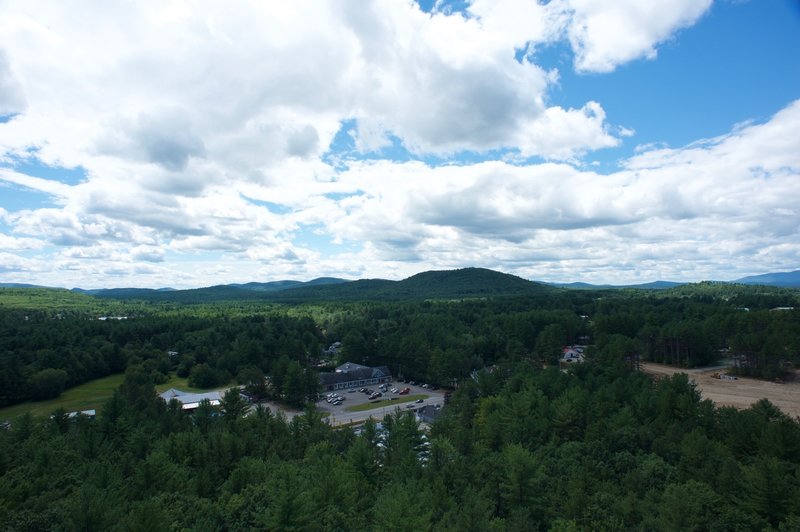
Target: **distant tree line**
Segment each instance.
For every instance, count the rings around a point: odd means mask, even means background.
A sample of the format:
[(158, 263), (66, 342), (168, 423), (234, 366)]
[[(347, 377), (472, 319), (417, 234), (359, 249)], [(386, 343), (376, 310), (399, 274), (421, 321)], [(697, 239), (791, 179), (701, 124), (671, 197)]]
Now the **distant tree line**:
[(98, 320), (73, 309), (64, 313), (0, 309), (0, 406), (57, 396), (63, 389), (139, 365), (157, 382), (164, 382), (171, 371), (189, 379), (190, 385), (206, 389), (230, 382), (253, 383), (252, 375), (260, 373), (271, 380), (261, 393), (297, 403), (315, 396), (313, 365), (320, 358), (322, 349), (339, 340), (343, 345), (332, 364), (348, 361), (369, 365), (387, 365), (394, 374), (447, 386), (469, 377), (471, 372), (503, 359), (535, 361), (547, 365), (557, 364), (563, 345), (592, 344), (594, 349), (613, 349), (622, 358), (637, 358), (685, 367), (706, 365), (728, 356), (741, 374), (773, 379), (800, 363), (800, 312), (795, 291), (762, 294), (750, 288), (734, 293), (729, 285), (700, 284), (695, 291), (650, 292), (625, 290), (565, 291), (532, 296), (419, 302), (335, 302), (282, 306), (254, 304), (156, 305), (126, 320)]
[[(312, 319), (289, 317), (285, 313), (228, 318), (217, 315), (196, 315), (197, 309), (189, 308), (173, 314), (144, 315), (124, 320), (98, 320), (82, 314), (56, 317), (52, 314), (0, 309), (0, 406), (15, 404), (29, 399), (37, 400), (56, 397), (65, 389), (99, 377), (120, 373), (130, 367), (139, 366), (156, 382), (164, 382), (171, 371), (189, 379), (191, 385), (203, 388), (218, 386), (233, 381), (245, 368), (270, 374), (283, 356), (305, 368), (309, 354), (318, 354), (322, 337)], [(282, 364), (279, 371), (296, 371), (295, 365)]]

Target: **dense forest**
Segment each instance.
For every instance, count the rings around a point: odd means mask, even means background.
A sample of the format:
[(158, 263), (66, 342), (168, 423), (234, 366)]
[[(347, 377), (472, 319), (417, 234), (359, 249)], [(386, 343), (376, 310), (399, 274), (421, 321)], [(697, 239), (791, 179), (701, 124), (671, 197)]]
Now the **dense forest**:
[[(537, 295), (473, 299), (402, 301), (328, 301), (292, 305), (243, 301), (198, 305), (129, 303), (127, 319), (99, 319), (98, 308), (46, 309), (0, 308), (0, 406), (57, 396), (65, 388), (141, 365), (156, 383), (165, 381), (170, 371), (191, 379), (196, 387), (207, 388), (245, 379), (255, 374), (292, 373), (291, 382), (306, 378), (308, 385), (289, 394), (297, 400), (312, 395), (310, 369), (319, 359), (323, 348), (338, 340), (344, 345), (336, 361), (388, 366), (395, 374), (448, 386), (467, 377), (471, 372), (504, 359), (527, 359), (554, 365), (564, 345), (589, 344), (598, 349), (613, 348), (621, 358), (637, 358), (685, 367), (703, 366), (728, 356), (739, 373), (773, 380), (800, 363), (800, 313), (796, 290), (764, 292), (749, 286), (732, 293), (729, 286), (700, 285), (689, 292), (686, 287), (660, 292), (636, 291), (551, 291)], [(115, 312), (127, 312), (125, 307), (116, 306)]]
[(618, 362), (612, 352), (564, 373), (524, 361), (498, 364), (497, 370), (464, 382), (426, 435), (409, 412), (390, 414), (379, 424), (368, 422), (357, 435), (352, 429), (332, 430), (312, 408), (290, 421), (263, 408), (245, 418), (238, 394), (227, 394), (219, 409), (206, 405), (191, 415), (157, 398), (146, 372), (129, 368), (124, 382), (95, 421), (81, 416), (73, 420), (58, 411), (48, 420), (22, 416), (10, 429), (0, 431), (0, 510), (4, 530), (476, 530), (797, 530), (800, 526), (800, 425), (763, 400), (746, 411), (716, 407), (702, 400), (685, 375), (654, 381)]
[[(800, 365), (800, 312), (796, 293), (703, 284), (658, 292), (633, 290), (558, 290), (514, 296), (455, 299), (340, 301), (288, 304), (241, 301), (194, 304), (80, 300), (27, 306), (16, 291), (14, 305), (0, 297), (0, 406), (53, 396), (70, 386), (122, 371), (126, 379), (94, 420), (57, 410), (48, 418), (20, 416), (0, 430), (0, 513), (5, 530), (800, 530), (800, 425), (764, 399), (744, 412), (704, 401), (685, 374), (656, 381), (635, 370), (634, 360), (653, 360), (687, 368), (714, 363), (723, 357), (740, 372), (771, 380)], [(238, 393), (225, 394), (220, 406), (203, 405), (191, 415), (157, 397), (153, 386), (176, 372), (201, 389), (236, 382), (252, 386), (266, 383), (264, 393), (288, 403), (305, 404), (318, 392), (315, 368), (345, 361), (388, 366), (395, 374), (455, 388), (442, 416), (425, 432), (406, 409), (359, 428), (332, 429), (312, 406), (291, 420), (261, 407), (250, 414)], [(586, 344), (587, 361), (562, 372), (557, 363), (563, 345)], [(342, 345), (335, 353), (322, 351), (335, 341)]]

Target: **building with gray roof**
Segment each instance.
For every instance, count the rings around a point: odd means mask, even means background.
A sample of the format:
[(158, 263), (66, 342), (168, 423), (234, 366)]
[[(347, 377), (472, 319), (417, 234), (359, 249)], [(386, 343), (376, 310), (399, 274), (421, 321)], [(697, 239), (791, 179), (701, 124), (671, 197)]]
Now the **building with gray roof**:
[(370, 367), (348, 362), (337, 367), (334, 372), (320, 373), (319, 378), (322, 389), (328, 391), (367, 386), (391, 382), (392, 378), (391, 374), (387, 366)]

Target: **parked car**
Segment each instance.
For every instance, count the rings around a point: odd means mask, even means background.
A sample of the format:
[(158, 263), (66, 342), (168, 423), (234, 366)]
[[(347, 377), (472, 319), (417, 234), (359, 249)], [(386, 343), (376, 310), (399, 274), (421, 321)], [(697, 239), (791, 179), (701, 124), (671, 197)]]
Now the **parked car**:
[(406, 387), (397, 392), (401, 395), (405, 395), (409, 393), (410, 392), (410, 388), (408, 387)]

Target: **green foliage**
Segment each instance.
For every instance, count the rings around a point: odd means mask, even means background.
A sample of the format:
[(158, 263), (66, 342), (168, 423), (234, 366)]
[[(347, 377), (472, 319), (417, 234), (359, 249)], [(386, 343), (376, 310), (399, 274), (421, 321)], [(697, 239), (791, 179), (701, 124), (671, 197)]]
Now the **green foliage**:
[[(588, 363), (567, 375), (522, 361), (499, 365), (492, 386), (467, 385), (456, 393), (426, 439), (409, 412), (392, 413), (379, 425), (367, 422), (359, 436), (329, 428), (312, 408), (290, 422), (263, 409), (243, 418), (237, 390), (225, 394), (221, 410), (207, 404), (190, 416), (157, 400), (146, 370), (134, 366), (97, 420), (67, 418), (62, 412), (53, 419), (22, 418), (0, 433), (0, 509), (11, 529), (47, 528), (47, 519), (73, 529), (92, 530), (226, 529), (421, 530), (705, 530), (792, 529), (799, 516), (800, 464), (796, 450), (800, 425), (766, 402), (745, 411), (708, 409), (684, 376), (653, 381), (624, 367)], [(738, 426), (744, 435), (730, 433)]]
[(31, 395), (34, 400), (44, 400), (58, 397), (64, 389), (68, 378), (67, 372), (61, 369), (47, 368), (38, 372), (31, 376), (28, 383)]
[(276, 292), (273, 297), (277, 300), (298, 302), (303, 301), (321, 301), (330, 300), (361, 301), (443, 299), (462, 299), (549, 293), (556, 289), (511, 275), (480, 268), (466, 268), (458, 270), (424, 272), (401, 281), (373, 280), (362, 280), (340, 284), (321, 286), (307, 286)]
[(247, 411), (248, 407), (247, 403), (242, 398), (238, 388), (231, 388), (223, 394), (220, 403), (220, 407), (226, 419), (230, 421), (234, 421), (243, 417)]
[[(185, 305), (141, 302), (126, 320), (98, 320), (86, 309), (0, 310), (0, 397), (7, 405), (31, 397), (33, 377), (63, 371), (67, 387), (86, 382), (107, 399), (97, 419), (67, 417), (65, 404), (52, 402), (42, 417), (21, 416), (0, 431), (0, 511), (5, 529), (26, 530), (67, 529), (94, 530), (728, 530), (795, 530), (800, 518), (800, 425), (766, 400), (742, 411), (705, 402), (685, 374), (655, 381), (630, 369), (632, 356), (690, 366), (715, 360), (726, 347), (743, 371), (767, 377), (796, 363), (800, 317), (796, 311), (742, 310), (734, 295), (724, 300), (702, 285), (696, 292), (580, 291), (454, 301), (333, 302), (282, 307), (251, 302)], [(319, 350), (339, 340), (345, 356), (436, 384), (458, 384), (440, 418), (426, 435), (407, 411), (394, 412), (379, 423), (367, 422), (358, 436), (346, 429), (333, 430), (312, 407), (290, 421), (261, 406), (248, 415), (237, 388), (225, 394), (219, 407), (205, 403), (192, 415), (157, 398), (154, 382), (171, 375), (162, 387), (187, 384), (172, 373), (182, 367), (194, 385), (233, 377), (249, 391), (301, 404), (316, 395)], [(543, 368), (539, 359), (554, 360), (564, 343), (591, 342), (586, 361), (563, 372), (556, 366)], [(116, 370), (116, 391), (91, 379)], [(759, 305), (776, 301), (771, 294), (750, 294)], [(414, 283), (438, 284), (436, 276), (421, 276)]]
[(225, 383), (228, 380), (222, 372), (206, 364), (197, 364), (191, 371), (188, 378), (189, 385), (197, 388), (204, 389), (214, 388), (215, 387)]

